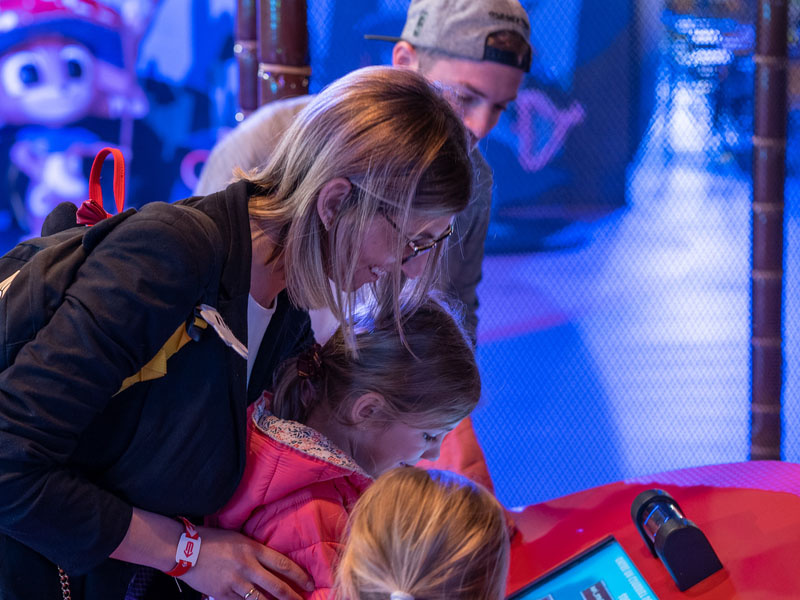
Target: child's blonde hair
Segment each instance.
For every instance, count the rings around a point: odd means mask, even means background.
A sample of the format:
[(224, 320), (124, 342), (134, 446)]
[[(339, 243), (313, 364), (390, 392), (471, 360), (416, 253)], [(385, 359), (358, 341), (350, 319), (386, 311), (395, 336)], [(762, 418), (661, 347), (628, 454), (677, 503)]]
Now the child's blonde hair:
[(480, 376), (471, 345), (464, 331), (451, 311), (443, 302), (428, 294), (415, 310), (402, 310), (400, 317), (404, 340), (400, 336), (391, 314), (373, 317), (371, 313), (364, 313), (356, 318), (355, 356), (346, 346), (341, 328), (322, 347), (317, 346), (284, 364), (277, 375), (271, 410), (277, 417), (305, 422), (316, 407), (324, 405), (341, 423), (352, 424), (347, 414), (352, 402), (364, 394), (371, 392), (379, 394), (384, 398), (384, 411), (375, 418), (388, 422), (399, 421), (417, 428), (439, 428), (455, 424), (469, 414), (477, 404), (481, 394)]
[(509, 550), (508, 534), (502, 508), (496, 499), (484, 488), (452, 473), (407, 467), (392, 470), (380, 477), (357, 502), (349, 521), (349, 535), (337, 573), (334, 596), (338, 600), (388, 600), (394, 591), (419, 600), (501, 600), (504, 596)]
[[(340, 290), (352, 289), (356, 260), (368, 226), (375, 215), (387, 214), (401, 231), (407, 231), (409, 219), (419, 217), (430, 219), (453, 215), (466, 208), (471, 194), (472, 169), (465, 127), (440, 93), (420, 75), (408, 70), (385, 67), (367, 67), (352, 72), (329, 85), (298, 114), (280, 142), (266, 167), (245, 177), (260, 189), (250, 202), (250, 214), (277, 231), (277, 248), (271, 259), (284, 258), (287, 289), (294, 303), (305, 308), (329, 307), (344, 329), (345, 341), (352, 342), (352, 317), (358, 300), (355, 292), (340, 294), (330, 288), (329, 276)], [(324, 184), (337, 177), (347, 178), (353, 187), (327, 231), (317, 212), (317, 199)], [(374, 297), (387, 299), (398, 315), (400, 293), (405, 283), (401, 266), (407, 242), (402, 235), (395, 235), (396, 268), (388, 276), (381, 278), (373, 291)], [(424, 274), (405, 290), (418, 302), (433, 283), (442, 244), (429, 256)]]

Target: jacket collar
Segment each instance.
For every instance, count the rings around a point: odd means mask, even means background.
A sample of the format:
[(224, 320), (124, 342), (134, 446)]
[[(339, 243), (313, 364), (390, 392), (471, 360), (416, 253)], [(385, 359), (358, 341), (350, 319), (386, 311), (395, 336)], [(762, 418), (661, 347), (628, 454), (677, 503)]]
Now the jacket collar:
[(255, 407), (252, 417), (253, 423), (258, 430), (277, 442), (289, 446), (306, 455), (316, 458), (341, 469), (372, 479), (349, 455), (339, 448), (319, 431), (295, 421), (278, 418), (270, 412), (267, 406), (272, 394), (265, 393)]

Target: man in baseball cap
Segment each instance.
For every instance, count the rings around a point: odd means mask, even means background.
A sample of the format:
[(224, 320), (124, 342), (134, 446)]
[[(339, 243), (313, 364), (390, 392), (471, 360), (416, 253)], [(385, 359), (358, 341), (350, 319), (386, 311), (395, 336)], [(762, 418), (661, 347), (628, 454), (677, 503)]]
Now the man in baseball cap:
[(439, 82), (454, 95), (466, 126), (472, 134), (474, 143), (486, 136), (496, 124), (501, 113), (515, 98), (524, 73), (529, 71), (531, 60), (530, 27), (527, 15), (517, 0), (413, 0), (408, 10), (406, 22), (400, 37), (367, 34), (366, 38), (395, 42), (392, 57), (393, 64), (418, 70), (431, 80)]
[[(442, 290), (463, 304), (466, 329), (476, 341), (478, 300), (476, 291), (482, 275), (482, 263), (491, 207), (492, 172), (476, 146), (493, 128), (508, 105), (516, 99), (519, 86), (531, 63), (530, 28), (528, 16), (518, 0), (412, 0), (400, 37), (370, 35), (366, 38), (393, 42), (392, 66), (416, 70), (441, 85), (447, 97), (459, 113), (471, 136), (476, 177), (469, 206), (456, 217), (446, 253)], [(204, 195), (221, 190), (231, 181), (235, 167), (248, 170), (266, 163), (280, 136), (288, 127), (292, 119), (311, 99), (308, 95), (266, 104), (250, 115), (214, 147), (203, 169), (195, 194)], [(457, 471), (492, 489), (492, 483), (469, 419), (465, 419), (445, 440), (437, 467)], [(326, 339), (336, 327), (329, 313), (311, 310), (312, 325), (319, 341)], [(427, 257), (421, 255), (408, 262), (420, 261), (420, 269)], [(413, 240), (420, 247), (428, 240)]]

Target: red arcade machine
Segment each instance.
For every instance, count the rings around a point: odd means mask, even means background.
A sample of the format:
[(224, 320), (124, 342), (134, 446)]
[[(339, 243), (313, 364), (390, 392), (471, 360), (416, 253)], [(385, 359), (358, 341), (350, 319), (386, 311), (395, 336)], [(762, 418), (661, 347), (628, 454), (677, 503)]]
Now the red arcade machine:
[[(507, 589), (509, 600), (786, 600), (800, 598), (800, 465), (775, 461), (756, 461), (691, 468), (608, 484), (528, 507), (515, 517), (519, 531), (512, 541), (511, 566)], [(651, 500), (643, 505), (641, 497)]]

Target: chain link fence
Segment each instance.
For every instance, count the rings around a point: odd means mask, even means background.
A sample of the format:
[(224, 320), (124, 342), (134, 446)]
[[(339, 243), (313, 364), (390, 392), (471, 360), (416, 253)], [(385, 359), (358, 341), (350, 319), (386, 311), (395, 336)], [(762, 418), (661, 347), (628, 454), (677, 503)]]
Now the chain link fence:
[[(501, 501), (519, 506), (627, 477), (695, 465), (747, 460), (749, 439), (750, 365), (751, 178), (756, 0), (521, 0), (531, 18), (534, 61), (516, 100), (480, 147), (494, 170), (495, 192), (482, 281), (478, 354), (486, 392), (474, 419)], [(192, 3), (138, 3), (154, 20), (148, 30), (142, 18), (137, 78), (128, 71), (124, 93), (108, 82), (110, 98), (146, 99), (123, 124), (85, 106), (81, 117), (59, 127), (27, 127), (40, 121), (13, 121), (9, 103), (0, 129), (5, 197), (0, 204), (0, 229), (7, 245), (17, 242), (14, 207), (49, 190), (51, 196), (71, 192), (77, 202), (86, 197), (79, 180), (98, 144), (131, 144), (130, 197), (134, 203), (189, 195), (204, 148), (213, 146), (221, 122), (234, 125), (233, 1)], [(789, 0), (789, 97), (784, 264), (784, 459), (800, 462), (800, 162), (800, 0)], [(309, 0), (308, 23), (312, 65), (311, 92), (361, 65), (390, 63), (392, 43), (363, 40), (364, 34), (400, 35), (409, 0)], [(110, 69), (114, 59), (101, 52), (94, 58)]]
[[(502, 502), (522, 505), (631, 476), (695, 465), (748, 460), (749, 439), (750, 355), (751, 168), (755, 18), (755, 2), (700, 0), (641, 1), (540, 0), (523, 2), (531, 17), (534, 64), (515, 103), (481, 147), (495, 172), (495, 196), (482, 283), (478, 356), (484, 380), (484, 400), (473, 418)], [(363, 41), (363, 33), (400, 35), (407, 5), (406, 0), (316, 1), (308, 4), (314, 89), (358, 65), (390, 62), (391, 44)], [(792, 1), (790, 47), (793, 54), (786, 199), (784, 453), (787, 460), (800, 460), (800, 405), (798, 277), (800, 114), (797, 25), (800, 2)]]

